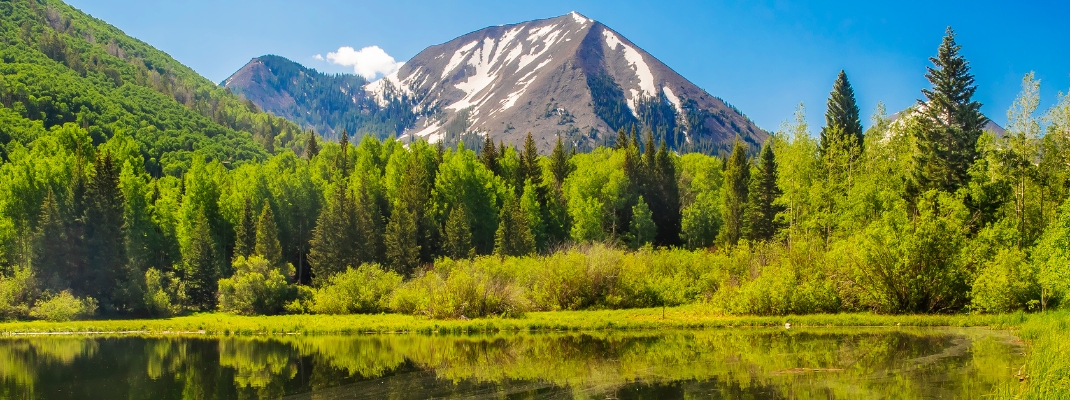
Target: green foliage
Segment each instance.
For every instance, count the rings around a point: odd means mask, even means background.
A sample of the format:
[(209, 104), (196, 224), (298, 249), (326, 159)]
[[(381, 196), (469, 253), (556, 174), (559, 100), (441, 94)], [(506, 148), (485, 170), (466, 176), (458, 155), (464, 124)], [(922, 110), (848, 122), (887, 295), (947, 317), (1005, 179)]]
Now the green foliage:
[(746, 239), (754, 241), (772, 240), (780, 228), (776, 216), (784, 211), (784, 207), (775, 201), (782, 196), (782, 192), (777, 184), (778, 177), (776, 160), (772, 143), (767, 143), (763, 148), (760, 154), (755, 174), (752, 179), (748, 191), (748, 201), (744, 215)]
[(68, 321), (87, 318), (93, 315), (97, 309), (97, 301), (91, 298), (76, 298), (67, 290), (38, 301), (30, 311), (30, 315), (36, 318), (44, 319), (50, 321)]
[(639, 196), (637, 203), (632, 208), (632, 213), (629, 236), (629, 242), (632, 248), (640, 248), (649, 245), (653, 241), (657, 227), (653, 219), (651, 211), (644, 200), (643, 196)]
[(402, 276), (394, 272), (385, 270), (377, 264), (363, 264), (358, 269), (348, 268), (343, 272), (332, 276), (327, 283), (315, 290), (310, 311), (320, 314), (376, 313), (386, 309), (390, 294), (402, 284)]
[(471, 240), (471, 232), (469, 223), (469, 219), (463, 203), (450, 211), (449, 217), (446, 222), (445, 235), (444, 251), (447, 256), (455, 259), (471, 257), (475, 255)]
[(832, 142), (848, 142), (860, 149), (863, 145), (864, 140), (862, 127), (853, 89), (847, 79), (846, 74), (842, 69), (838, 75), (827, 103), (827, 108), (825, 116), (826, 124), (820, 134), (820, 139), (822, 152), (827, 152)]
[(173, 273), (165, 273), (155, 268), (149, 268), (145, 273), (144, 307), (149, 316), (156, 317), (167, 317), (178, 313), (181, 309), (182, 299), (180, 298), (183, 294), (180, 288), (181, 283)]
[(282, 250), (278, 238), (278, 230), (274, 215), (269, 205), (265, 203), (258, 219), (256, 231), (256, 238), (254, 250), (255, 255), (261, 257), (271, 265), (277, 268), (282, 268), (284, 261), (282, 255)]
[(731, 154), (725, 167), (723, 192), (724, 204), (723, 219), (725, 224), (721, 234), (724, 242), (730, 245), (734, 245), (741, 239), (744, 232), (744, 214), (747, 204), (750, 181), (750, 165), (747, 159), (747, 146), (737, 138)]
[(408, 207), (406, 203), (399, 202), (395, 205), (393, 214), (386, 226), (384, 237), (387, 261), (393, 268), (395, 272), (409, 277), (419, 264), (421, 247), (418, 243), (418, 229), (415, 217)]
[(34, 277), (31, 269), (24, 267), (14, 267), (10, 274), (0, 274), (0, 318), (6, 320), (24, 318), (30, 315), (30, 311), (29, 306), (32, 302), (35, 296), (35, 286)]
[(525, 212), (517, 199), (504, 206), (499, 217), (500, 223), (495, 236), (495, 245), (494, 254), (502, 256), (522, 256), (534, 253), (536, 249), (535, 239)]
[(281, 268), (258, 254), (247, 259), (239, 256), (234, 259), (233, 267), (235, 272), (232, 277), (218, 280), (218, 304), (221, 311), (248, 315), (253, 314), (268, 315), (282, 312), (285, 306), (296, 298), (297, 292), (295, 285), (289, 283), (289, 277), (293, 275), (293, 266), (288, 264)]

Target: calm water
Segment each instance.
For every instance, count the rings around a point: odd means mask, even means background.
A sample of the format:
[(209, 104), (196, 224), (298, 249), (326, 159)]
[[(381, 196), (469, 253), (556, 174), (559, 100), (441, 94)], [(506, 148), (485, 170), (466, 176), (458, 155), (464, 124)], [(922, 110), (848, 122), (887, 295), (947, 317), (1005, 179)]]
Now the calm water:
[(508, 334), (480, 336), (370, 335), (354, 336), (280, 336), (245, 338), (151, 337), (80, 337), (64, 336), (0, 338), (0, 398), (95, 399), (235, 399), (258, 398), (331, 399), (421, 399), (434, 397), (543, 399), (604, 398), (636, 399), (657, 398), (979, 398), (1000, 385), (1017, 381), (1013, 374), (1024, 364), (1023, 349), (1006, 333), (973, 329), (734, 329), (675, 332), (564, 334)]

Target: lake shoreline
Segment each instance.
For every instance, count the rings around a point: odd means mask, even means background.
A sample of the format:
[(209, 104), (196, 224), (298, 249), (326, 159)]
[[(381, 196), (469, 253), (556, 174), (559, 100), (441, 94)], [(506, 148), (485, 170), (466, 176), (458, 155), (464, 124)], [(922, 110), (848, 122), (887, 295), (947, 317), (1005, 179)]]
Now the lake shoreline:
[(63, 322), (21, 321), (0, 323), (0, 335), (53, 334), (117, 334), (124, 332), (135, 334), (197, 334), (210, 336), (288, 334), (351, 334), (384, 333), (461, 334), (509, 332), (636, 330), (728, 328), (735, 327), (784, 327), (788, 322), (794, 327), (887, 327), (891, 326), (920, 327), (987, 327), (1004, 329), (1017, 327), (1031, 317), (1027, 314), (982, 315), (972, 314), (934, 315), (884, 315), (863, 313), (774, 316), (730, 316), (708, 310), (700, 306), (617, 310), (534, 312), (515, 318), (482, 318), (467, 320), (435, 320), (416, 316), (393, 314), (242, 316), (223, 313), (204, 313), (157, 319), (89, 320)]

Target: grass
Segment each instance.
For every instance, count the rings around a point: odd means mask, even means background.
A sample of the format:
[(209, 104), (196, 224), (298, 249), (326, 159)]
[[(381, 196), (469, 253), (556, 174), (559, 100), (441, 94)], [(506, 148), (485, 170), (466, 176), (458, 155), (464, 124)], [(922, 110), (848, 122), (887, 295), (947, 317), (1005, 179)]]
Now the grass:
[(322, 334), (384, 333), (461, 334), (487, 332), (534, 331), (582, 331), (617, 329), (626, 330), (718, 328), (725, 327), (778, 327), (790, 322), (794, 326), (953, 326), (957, 327), (982, 326), (1002, 328), (1017, 326), (1028, 320), (1026, 314), (996, 315), (921, 315), (827, 314), (765, 317), (743, 316), (726, 316), (696, 305), (678, 307), (619, 310), (533, 312), (517, 318), (484, 318), (469, 320), (434, 320), (415, 316), (394, 314), (358, 315), (318, 315), (242, 316), (220, 313), (208, 313), (162, 319), (94, 320), (63, 322), (49, 322), (41, 321), (0, 323), (0, 334), (133, 332), (155, 334), (178, 333), (201, 333), (209, 335)]

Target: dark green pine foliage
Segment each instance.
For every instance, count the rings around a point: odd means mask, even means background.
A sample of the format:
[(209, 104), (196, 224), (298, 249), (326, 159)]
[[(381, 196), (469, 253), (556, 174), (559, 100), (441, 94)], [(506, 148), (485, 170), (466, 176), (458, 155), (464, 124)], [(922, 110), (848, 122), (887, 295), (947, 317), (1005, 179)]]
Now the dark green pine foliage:
[(120, 310), (134, 304), (125, 304), (125, 299), (118, 291), (128, 277), (126, 271), (127, 261), (125, 239), (123, 232), (125, 221), (125, 208), (123, 195), (119, 188), (119, 172), (109, 152), (95, 158), (95, 173), (89, 183), (86, 194), (85, 221), (85, 233), (87, 272), (86, 280), (83, 292), (97, 299), (105, 310)]
[(820, 134), (820, 145), (823, 154), (828, 152), (830, 146), (836, 141), (845, 142), (855, 146), (860, 150), (863, 145), (863, 132), (859, 114), (859, 109), (856, 102), (854, 91), (847, 78), (845, 73), (842, 69), (838, 75), (827, 103), (827, 108), (825, 116), (826, 124)]
[(348, 132), (344, 130), (343, 131), (339, 141), (340, 147), (340, 153), (336, 156), (335, 165), (335, 171), (343, 178), (348, 177), (350, 172), (349, 168), (348, 151), (350, 146)]
[(550, 169), (554, 178), (555, 187), (560, 187), (573, 169), (571, 162), (572, 153), (566, 150), (563, 144), (562, 137), (558, 135), (556, 143), (550, 157)]
[(317, 285), (325, 283), (330, 276), (343, 271), (350, 266), (355, 267), (359, 265), (356, 250), (357, 243), (356, 224), (353, 210), (353, 206), (345, 179), (338, 181), (331, 196), (328, 200), (327, 205), (317, 219), (312, 238), (308, 258), (313, 276), (312, 282)]
[(304, 155), (306, 159), (310, 160), (318, 155), (320, 151), (320, 146), (318, 142), (317, 136), (315, 132), (310, 130), (305, 144)]
[(655, 223), (652, 212), (643, 196), (639, 196), (636, 205), (632, 207), (632, 215), (631, 224), (629, 230), (629, 242), (633, 248), (637, 249), (653, 242), (657, 233), (658, 228)]
[(436, 225), (429, 216), (428, 209), (431, 205), (431, 191), (434, 185), (432, 176), (427, 163), (421, 159), (421, 152), (412, 152), (413, 156), (406, 167), (400, 199), (407, 209), (412, 212), (417, 231), (417, 243), (419, 247), (420, 260), (424, 262), (431, 262), (437, 247), (436, 242), (437, 232)]
[(539, 160), (538, 150), (532, 135), (529, 131), (525, 139), (522, 151), (520, 155), (520, 168), (516, 178), (518, 193), (523, 189), (525, 183), (529, 178), (536, 187), (542, 187), (542, 169)]
[(474, 257), (475, 253), (471, 238), (471, 232), (468, 214), (462, 203), (451, 210), (447, 219), (445, 229), (444, 251), (447, 256), (454, 259), (461, 259)]
[(724, 174), (723, 194), (724, 198), (723, 220), (725, 225), (722, 231), (722, 241), (730, 245), (735, 245), (741, 239), (744, 225), (744, 215), (748, 198), (748, 188), (750, 180), (750, 167), (747, 157), (747, 146), (737, 137), (732, 152), (727, 161)]
[(536, 249), (535, 239), (530, 228), (529, 222), (520, 205), (519, 201), (515, 200), (501, 210), (499, 219), (500, 223), (496, 233), (494, 254), (502, 256), (524, 256), (534, 253)]
[(961, 47), (955, 41), (954, 31), (948, 27), (936, 57), (929, 58), (934, 66), (928, 68), (926, 77), (932, 85), (932, 89), (923, 89), (924, 101), (919, 100), (917, 107), (920, 112), (920, 127), (915, 131), (917, 147), (914, 176), (916, 190), (940, 189), (952, 192), (965, 185), (969, 178), (968, 170), (979, 157), (976, 144), (988, 119), (980, 113), (981, 103), (972, 99), (977, 88), (968, 62), (960, 53)]
[(778, 175), (775, 154), (771, 142), (767, 141), (759, 156), (758, 165), (756, 169), (757, 173), (752, 179), (748, 194), (749, 198), (746, 210), (746, 236), (748, 240), (759, 241), (767, 241), (773, 239), (780, 228), (780, 224), (776, 221), (776, 215), (784, 211), (784, 206), (775, 204), (775, 200), (781, 196), (782, 192), (777, 184)]
[(278, 237), (278, 229), (274, 214), (269, 204), (265, 202), (257, 222), (254, 254), (264, 258), (273, 266), (278, 268), (283, 266), (285, 262), (283, 258), (282, 249)]
[(385, 256), (383, 242), (385, 226), (382, 213), (379, 204), (368, 191), (366, 186), (362, 186), (357, 196), (356, 206), (354, 214), (356, 239), (346, 245), (356, 247), (356, 259), (351, 265), (355, 267), (363, 263), (383, 262)]
[(418, 242), (418, 235), (417, 226), (414, 214), (404, 202), (399, 201), (395, 206), (390, 219), (385, 228), (384, 243), (387, 262), (395, 271), (403, 276), (411, 276), (420, 263), (420, 251), (421, 247)]
[(614, 149), (624, 149), (628, 147), (630, 139), (624, 127), (620, 127), (617, 132), (618, 134), (614, 145)]
[(665, 141), (663, 141), (654, 157), (654, 165), (652, 177), (650, 181), (647, 196), (651, 199), (650, 203), (654, 221), (657, 227), (656, 244), (662, 246), (671, 246), (680, 244), (681, 220), (681, 205), (675, 163)]
[(248, 257), (253, 254), (256, 244), (257, 223), (254, 219), (250, 198), (246, 198), (243, 204), (242, 211), (242, 219), (235, 227), (235, 237), (234, 256)]
[(191, 234), (189, 249), (184, 255), (182, 277), (185, 283), (184, 287), (188, 307), (202, 311), (215, 310), (215, 303), (219, 270), (216, 259), (216, 247), (211, 232), (210, 223), (204, 212), (200, 210), (195, 217)]
[(502, 174), (501, 168), (499, 164), (499, 159), (502, 154), (504, 154), (504, 147), (502, 153), (499, 153), (498, 149), (493, 142), (489, 134), (485, 136), (485, 140), (479, 155), (479, 159), (486, 167), (489, 170), (497, 176), (501, 176)]
[(41, 289), (58, 292), (71, 286), (70, 278), (74, 275), (70, 263), (70, 244), (65, 225), (56, 199), (53, 192), (49, 190), (42, 205), (36, 233), (34, 239), (32, 265), (36, 279)]

